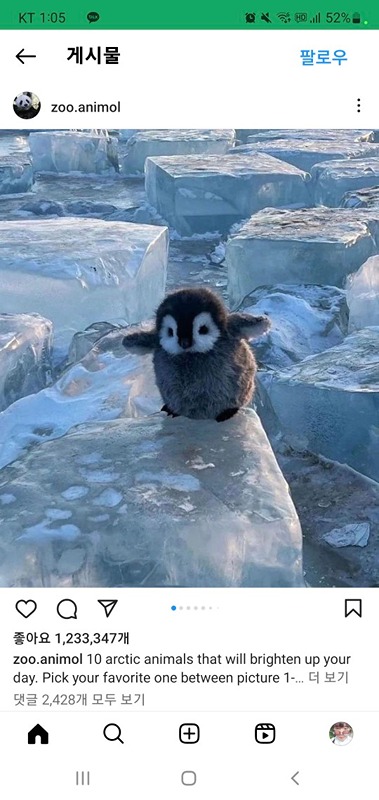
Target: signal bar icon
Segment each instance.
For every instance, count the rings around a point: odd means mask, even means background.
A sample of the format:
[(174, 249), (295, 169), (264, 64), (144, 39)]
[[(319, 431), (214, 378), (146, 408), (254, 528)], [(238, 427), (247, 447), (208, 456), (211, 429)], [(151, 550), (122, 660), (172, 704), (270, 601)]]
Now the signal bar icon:
[(319, 11), (314, 17), (310, 19), (310, 23), (313, 24), (317, 24), (321, 22), (321, 14)]

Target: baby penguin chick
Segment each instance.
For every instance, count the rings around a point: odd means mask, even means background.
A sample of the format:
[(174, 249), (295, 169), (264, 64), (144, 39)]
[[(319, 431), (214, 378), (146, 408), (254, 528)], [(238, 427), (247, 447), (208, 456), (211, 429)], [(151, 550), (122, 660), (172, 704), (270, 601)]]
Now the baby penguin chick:
[(126, 334), (122, 344), (127, 348), (141, 348), (146, 351), (153, 351), (153, 360), (156, 382), (164, 401), (163, 411), (172, 416), (182, 415), (194, 419), (214, 419), (219, 422), (229, 419), (243, 406), (249, 404), (253, 396), (256, 361), (246, 340), (260, 336), (270, 328), (268, 317), (239, 313), (230, 313), (220, 298), (210, 288), (182, 288), (169, 294), (157, 309), (154, 329)]

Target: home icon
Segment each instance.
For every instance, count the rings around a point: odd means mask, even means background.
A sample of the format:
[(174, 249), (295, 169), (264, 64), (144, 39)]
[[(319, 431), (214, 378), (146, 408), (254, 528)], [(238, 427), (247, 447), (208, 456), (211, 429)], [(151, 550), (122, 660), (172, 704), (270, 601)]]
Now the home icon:
[(49, 733), (40, 725), (38, 724), (28, 732), (28, 744), (35, 744), (39, 736), (40, 744), (48, 744), (49, 738)]

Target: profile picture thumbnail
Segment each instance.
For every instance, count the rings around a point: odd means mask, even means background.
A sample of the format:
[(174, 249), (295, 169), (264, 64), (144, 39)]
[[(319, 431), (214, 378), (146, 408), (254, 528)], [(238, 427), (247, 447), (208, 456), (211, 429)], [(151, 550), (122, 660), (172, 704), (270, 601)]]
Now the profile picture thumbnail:
[(41, 109), (41, 103), (37, 95), (33, 92), (25, 91), (15, 97), (13, 103), (13, 109), (17, 116), (23, 119), (31, 119), (38, 115), (38, 114)]
[(329, 737), (333, 744), (340, 746), (344, 746), (348, 744), (352, 741), (354, 733), (352, 728), (350, 724), (346, 722), (341, 721), (333, 724), (329, 731)]

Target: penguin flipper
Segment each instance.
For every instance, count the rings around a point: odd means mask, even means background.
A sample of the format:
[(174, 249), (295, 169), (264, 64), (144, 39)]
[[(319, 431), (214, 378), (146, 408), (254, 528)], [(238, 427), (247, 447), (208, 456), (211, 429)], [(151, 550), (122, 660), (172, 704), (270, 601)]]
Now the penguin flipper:
[(233, 336), (238, 336), (247, 339), (254, 339), (259, 337), (268, 331), (271, 327), (271, 323), (269, 319), (266, 315), (257, 316), (245, 313), (235, 312), (228, 315), (227, 326), (228, 332)]
[(167, 404), (164, 404), (161, 409), (161, 411), (164, 411), (169, 416), (176, 417), (180, 416), (180, 415), (172, 411)]
[(123, 338), (122, 343), (126, 349), (143, 351), (146, 352), (150, 352), (154, 350), (158, 343), (158, 337), (155, 328), (150, 330), (139, 330), (129, 333)]

